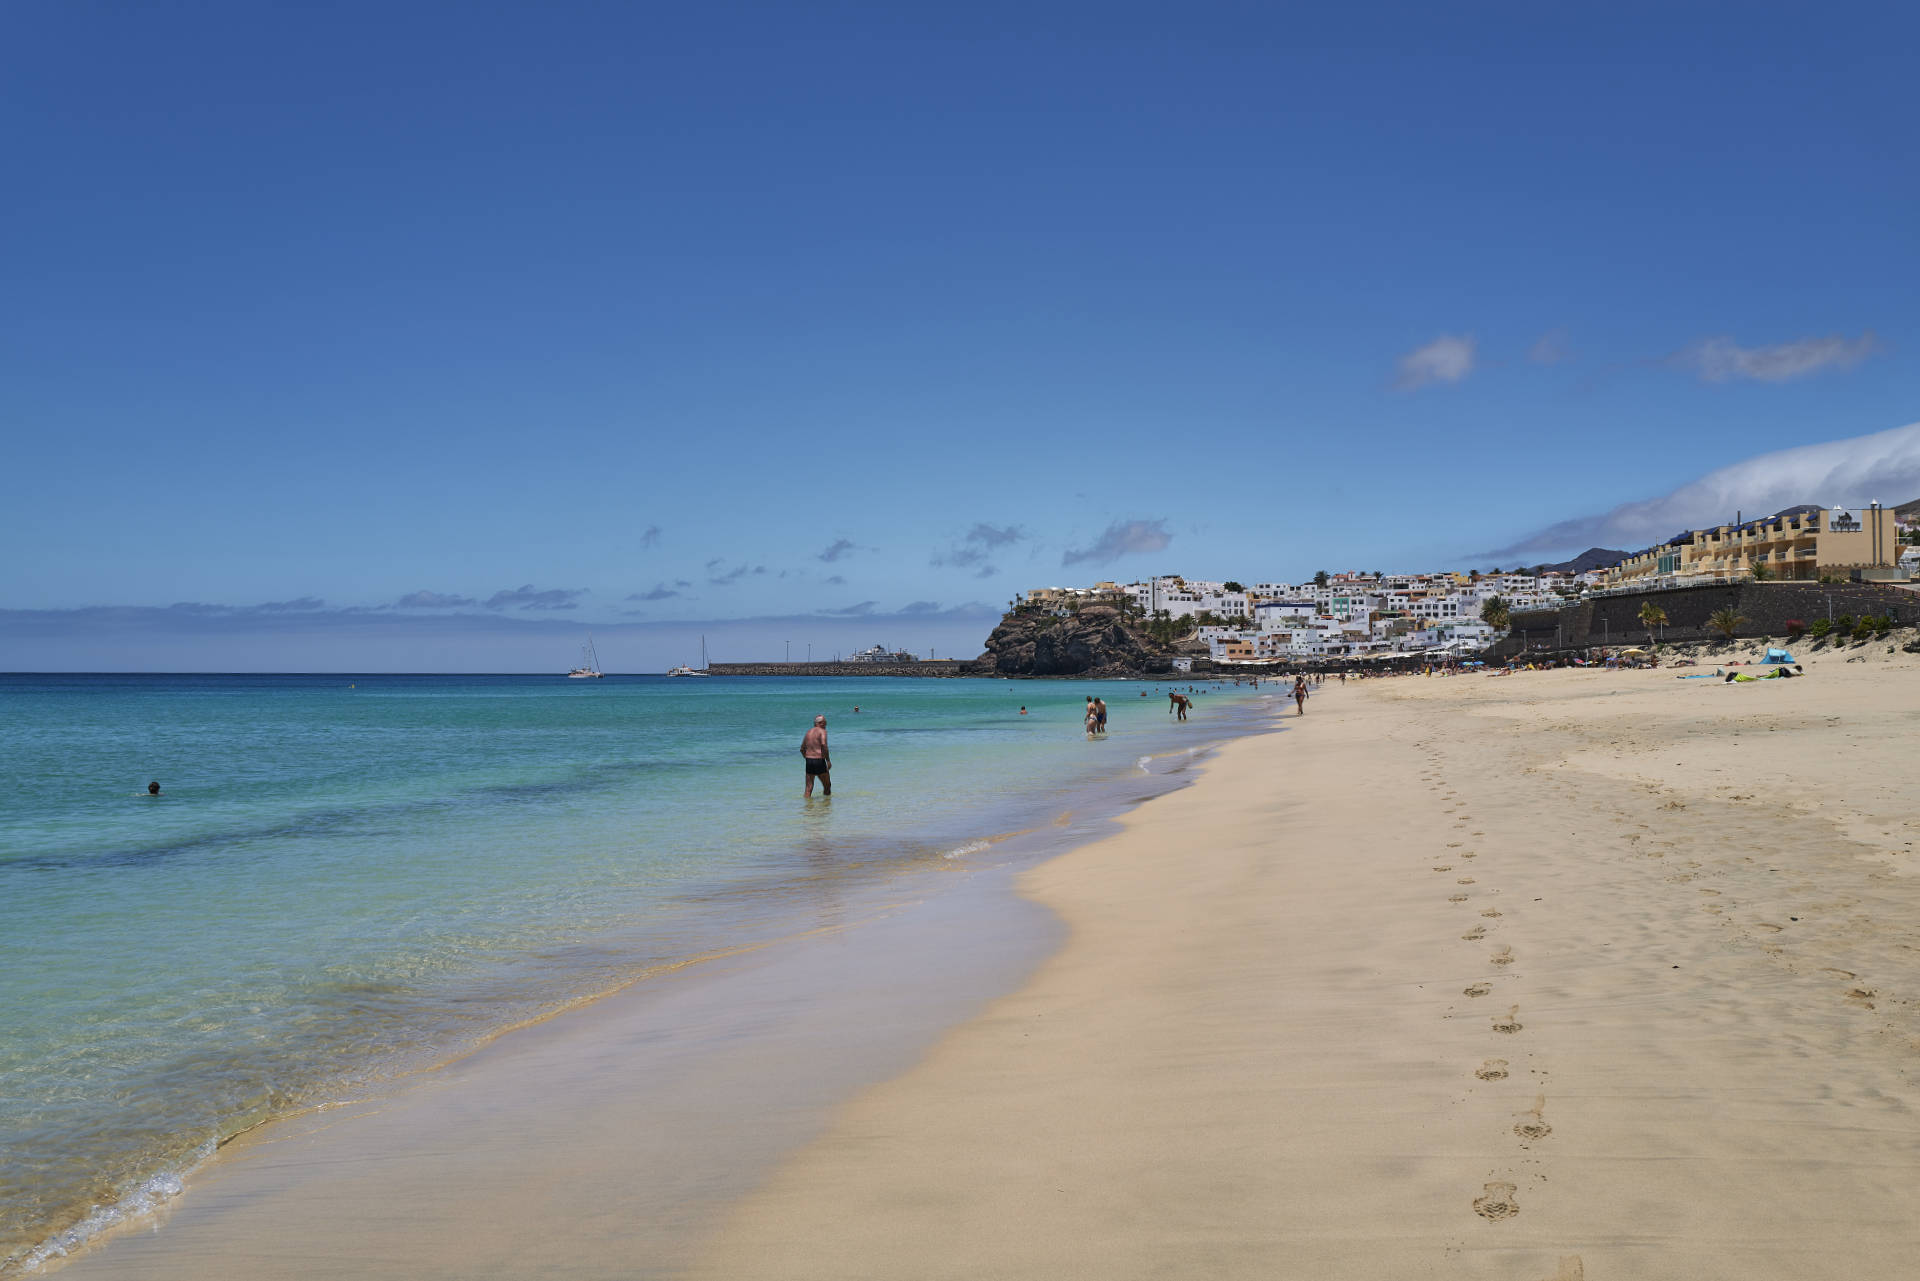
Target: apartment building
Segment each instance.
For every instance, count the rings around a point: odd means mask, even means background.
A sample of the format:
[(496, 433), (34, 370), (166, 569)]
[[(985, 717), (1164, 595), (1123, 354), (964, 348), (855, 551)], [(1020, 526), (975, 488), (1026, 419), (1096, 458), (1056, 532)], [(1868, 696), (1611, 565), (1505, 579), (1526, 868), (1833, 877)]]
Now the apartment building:
[(1757, 520), (1688, 531), (1665, 543), (1639, 552), (1604, 573), (1605, 589), (1625, 589), (1680, 585), (1703, 581), (1743, 581), (1757, 574), (1784, 580), (1848, 579), (1896, 568), (1900, 552), (1897, 527), (1891, 510), (1873, 505), (1828, 508), (1798, 507)]

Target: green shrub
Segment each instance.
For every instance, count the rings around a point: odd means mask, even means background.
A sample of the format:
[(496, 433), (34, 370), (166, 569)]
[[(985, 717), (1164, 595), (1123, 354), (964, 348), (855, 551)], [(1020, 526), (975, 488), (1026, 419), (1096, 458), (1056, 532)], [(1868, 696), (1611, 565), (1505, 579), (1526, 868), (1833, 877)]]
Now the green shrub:
[(1814, 620), (1809, 629), (1809, 634), (1818, 640), (1827, 638), (1834, 629), (1834, 624), (1833, 620), (1823, 618)]

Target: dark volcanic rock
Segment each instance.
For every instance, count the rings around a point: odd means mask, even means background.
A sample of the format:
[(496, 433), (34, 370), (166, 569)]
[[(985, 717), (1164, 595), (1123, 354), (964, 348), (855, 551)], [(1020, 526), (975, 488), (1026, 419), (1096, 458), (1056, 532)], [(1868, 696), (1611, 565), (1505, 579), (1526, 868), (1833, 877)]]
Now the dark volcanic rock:
[(1005, 616), (986, 642), (986, 651), (976, 663), (981, 673), (1005, 676), (1044, 676), (1115, 675), (1170, 670), (1170, 659), (1150, 639), (1130, 626), (1117, 608), (1100, 604), (1083, 608), (1076, 614), (1058, 618), (1038, 610), (1019, 609)]

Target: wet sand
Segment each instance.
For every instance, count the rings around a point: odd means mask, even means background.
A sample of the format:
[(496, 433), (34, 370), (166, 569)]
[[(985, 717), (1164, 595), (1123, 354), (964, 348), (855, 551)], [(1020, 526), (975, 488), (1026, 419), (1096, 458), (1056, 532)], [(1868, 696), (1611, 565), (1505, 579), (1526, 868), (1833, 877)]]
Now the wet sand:
[(1908, 733), (1920, 704), (1920, 668), (1880, 658), (1812, 660), (1809, 680), (1730, 686), (1664, 671), (1390, 680), (1326, 690), (1292, 734), (1229, 745), (1197, 786), (1132, 815), (1123, 834), (1027, 873), (1024, 890), (1067, 921), (1070, 942), (1022, 989), (948, 1036), (921, 1064), (841, 1109), (830, 1129), (731, 1214), (695, 1269), (705, 1278), (1177, 1277), (1802, 1278), (1909, 1276), (1920, 1239), (1917, 984), (1920, 890)]
[(1813, 659), (1808, 680), (1736, 686), (1647, 673), (1564, 672), (1328, 686), (1287, 733), (1229, 742), (1194, 786), (1141, 805), (1115, 834), (1023, 872), (1020, 891), (1064, 924), (1057, 950), (1033, 918), (954, 907), (890, 918), (893, 932), (847, 931), (845, 950), (808, 948), (734, 963), (724, 994), (603, 1004), (514, 1038), (368, 1117), (283, 1128), (196, 1183), (165, 1230), (117, 1240), (66, 1269), (66, 1276), (914, 1278), (1208, 1277), (1771, 1278), (1904, 1276), (1920, 1239), (1912, 1191), (1920, 1177), (1920, 1022), (1910, 1001), (1920, 988), (1920, 824), (1904, 748), (1920, 699), (1913, 659)]

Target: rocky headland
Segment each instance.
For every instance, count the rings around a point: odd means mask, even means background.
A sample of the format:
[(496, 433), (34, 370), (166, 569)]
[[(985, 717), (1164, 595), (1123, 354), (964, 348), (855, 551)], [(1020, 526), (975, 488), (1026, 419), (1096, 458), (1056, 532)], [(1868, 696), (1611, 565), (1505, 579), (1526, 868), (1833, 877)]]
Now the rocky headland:
[(986, 641), (986, 650), (973, 665), (975, 675), (1008, 677), (1051, 677), (1070, 676), (1115, 677), (1171, 672), (1174, 649), (1157, 642), (1117, 607), (1095, 604), (1063, 616), (1030, 607), (1017, 608), (1007, 614)]

